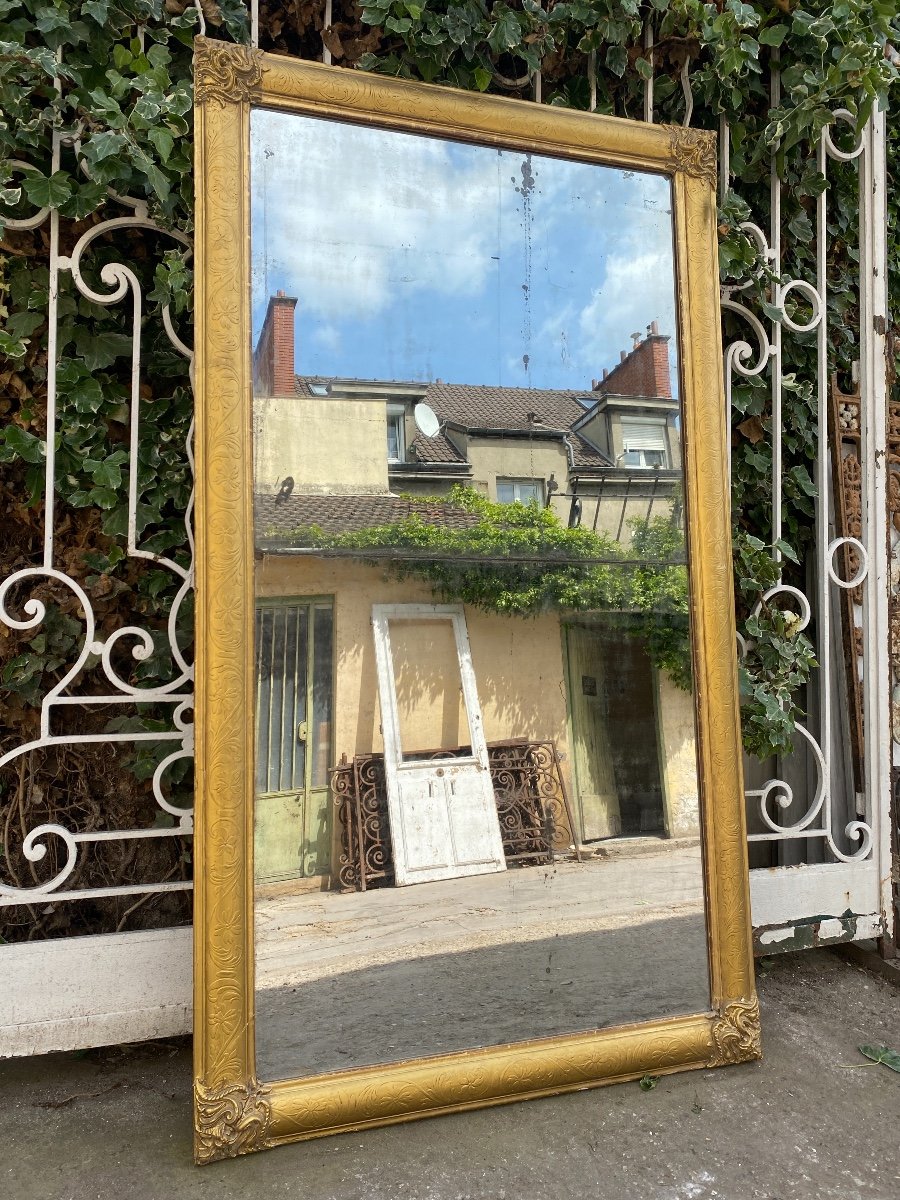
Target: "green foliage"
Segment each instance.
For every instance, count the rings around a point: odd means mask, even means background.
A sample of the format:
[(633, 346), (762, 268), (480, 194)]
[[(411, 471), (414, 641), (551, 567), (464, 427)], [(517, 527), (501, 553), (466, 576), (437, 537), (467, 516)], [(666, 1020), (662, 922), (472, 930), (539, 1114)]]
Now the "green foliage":
[(83, 624), (54, 605), (48, 605), (46, 616), (38, 632), (23, 645), (20, 652), (6, 660), (0, 673), (0, 682), (7, 693), (19, 695), (28, 705), (38, 705), (53, 673), (70, 664), (77, 655), (83, 636)]
[[(59, 254), (70, 256), (87, 239), (77, 265), (94, 299), (77, 291), (69, 270), (60, 271), (56, 308), (55, 566), (78, 580), (89, 596), (101, 641), (128, 624), (146, 628), (154, 649), (148, 658), (133, 658), (134, 639), (124, 638), (113, 653), (113, 667), (133, 687), (169, 682), (175, 673), (167, 625), (182, 579), (175, 571), (127, 556), (131, 416), (138, 407), (136, 534), (139, 546), (187, 567), (190, 560), (184, 517), (192, 487), (186, 444), (194, 409), (187, 361), (170, 343), (162, 323), (165, 309), (181, 342), (191, 345), (192, 277), (188, 250), (193, 221), (191, 40), (199, 30), (198, 11), (175, 0), (0, 0), (0, 483), (6, 571), (40, 563), (43, 537), (48, 382), (49, 222), (21, 230), (6, 222), (57, 209)], [(37, 751), (0, 776), (0, 805), (8, 828), (16, 803), (32, 805), (32, 822), (61, 820), (81, 828), (142, 826), (158, 812), (149, 787), (154, 769), (173, 748), (172, 742), (139, 742), (135, 749), (103, 747), (105, 757), (74, 749), (61, 768), (58, 756)], [(34, 593), (46, 606), (46, 617), (35, 630), (6, 630), (0, 680), (4, 696), (5, 749), (36, 737), (40, 700), (77, 659), (85, 636), (84, 613), (70, 590), (42, 580)], [(188, 870), (181, 841), (145, 843), (127, 857), (91, 860), (84, 882), (101, 886), (136, 877), (183, 878)], [(109, 706), (69, 710), (67, 730), (95, 736), (120, 730)], [(71, 919), (78, 932), (115, 929), (133, 907), (111, 900), (100, 914), (83, 905)], [(220, 34), (244, 35), (247, 18), (240, 0), (228, 0), (206, 14)], [(183, 903), (161, 897), (136, 912), (137, 923), (190, 919)], [(165, 790), (175, 803), (189, 806), (193, 789), (187, 759), (167, 770)], [(132, 395), (132, 289), (124, 270), (132, 274), (140, 290), (140, 373)], [(171, 729), (171, 710), (142, 705), (131, 727), (145, 733)], [(190, 598), (179, 609), (176, 633), (182, 650), (190, 657), (194, 608)], [(98, 221), (123, 217), (149, 218), (167, 234), (127, 225), (92, 236)], [(96, 657), (89, 657), (82, 687), (96, 690)], [(90, 803), (70, 777), (81, 768), (89, 777)], [(54, 929), (54, 907), (46, 907), (33, 928)], [(15, 612), (31, 594), (25, 587), (9, 598)], [(15, 852), (7, 846), (8, 870), (15, 874)], [(27, 791), (16, 772), (27, 762)], [(122, 300), (104, 304), (122, 283)]]
[(802, 614), (787, 606), (783, 592), (767, 598), (767, 594), (779, 582), (779, 565), (772, 553), (773, 549), (789, 561), (796, 562), (796, 556), (788, 543), (782, 540), (772, 547), (741, 529), (735, 534), (733, 550), (736, 581), (743, 604), (756, 598), (742, 625), (748, 648), (739, 661), (743, 738), (745, 749), (761, 758), (777, 753), (790, 753), (795, 722), (803, 716), (799, 698), (815, 664), (814, 648), (802, 629)]

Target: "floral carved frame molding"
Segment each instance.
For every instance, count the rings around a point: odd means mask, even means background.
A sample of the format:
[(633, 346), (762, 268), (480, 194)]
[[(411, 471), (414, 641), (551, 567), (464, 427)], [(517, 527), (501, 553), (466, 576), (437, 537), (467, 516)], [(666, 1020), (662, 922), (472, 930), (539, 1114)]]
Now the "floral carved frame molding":
[[(196, 43), (197, 317), (197, 824), (195, 934), (195, 1155), (203, 1163), (290, 1141), (664, 1073), (742, 1062), (760, 1056), (759, 1012), (753, 976), (742, 788), (717, 271), (714, 135), (563, 110), (382, 78), (199, 39)], [(672, 180), (684, 423), (691, 590), (711, 1006), (693, 1015), (274, 1083), (257, 1080), (254, 1048), (253, 833), (253, 749), (245, 717), (254, 707), (252, 489), (249, 402), (251, 391), (249, 284), (249, 127), (253, 105), (537, 152), (665, 175)]]

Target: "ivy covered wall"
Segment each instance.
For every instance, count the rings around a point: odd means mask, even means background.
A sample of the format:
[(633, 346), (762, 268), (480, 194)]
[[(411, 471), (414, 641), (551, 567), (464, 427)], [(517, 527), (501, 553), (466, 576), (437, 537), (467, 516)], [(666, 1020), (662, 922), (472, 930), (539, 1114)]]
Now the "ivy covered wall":
[[(172, 677), (167, 626), (178, 583), (171, 572), (125, 554), (132, 342), (125, 307), (99, 302), (113, 290), (103, 266), (126, 262), (144, 288), (137, 530), (140, 547), (188, 563), (184, 516), (191, 480), (185, 445), (193, 408), (187, 364), (165, 334), (164, 307), (179, 338), (189, 345), (192, 298), (191, 42), (196, 33), (246, 42), (250, 23), (239, 0), (201, 0), (199, 9), (180, 0), (0, 0), (0, 224), (51, 206), (59, 216), (60, 253), (67, 256), (99, 222), (136, 211), (110, 195), (133, 199), (162, 232), (127, 226), (100, 234), (83, 261), (84, 278), (99, 300), (81, 295), (64, 273), (58, 300), (55, 566), (78, 581), (90, 598), (102, 637), (132, 623), (152, 630), (154, 651), (138, 662), (123, 643), (117, 668), (136, 685)], [(534, 72), (540, 69), (540, 101), (640, 119), (651, 75), (655, 119), (715, 129), (729, 122), (731, 180), (719, 214), (722, 283), (751, 282), (741, 298), (763, 317), (773, 315), (771, 273), (739, 222), (768, 223), (772, 155), (783, 178), (782, 251), (785, 277), (815, 279), (815, 202), (823, 186), (812, 147), (838, 107), (859, 127), (896, 78), (889, 42), (900, 37), (894, 0), (757, 0), (651, 0), (520, 0), (376, 0), (366, 5), (334, 0), (332, 24), (324, 29), (324, 0), (260, 0), (260, 45), (275, 52), (321, 59), (324, 44), (336, 65), (534, 99)], [(757, 602), (775, 580), (770, 531), (771, 395), (765, 374), (734, 386), (733, 398), (735, 556), (739, 622), (755, 641), (744, 668), (746, 748), (761, 756), (787, 749), (814, 656), (792, 613)], [(48, 351), (49, 235), (46, 221), (33, 228), (5, 228), (0, 246), (0, 565), (3, 575), (42, 561)], [(35, 867), (21, 855), (23, 832), (44, 820), (84, 829), (145, 825), (161, 818), (148, 783), (167, 747), (146, 742), (144, 749), (88, 745), (32, 752), (0, 772), (0, 820), (8, 853), (0, 869), (11, 882), (33, 883)], [(37, 736), (40, 697), (70, 666), (85, 636), (79, 603), (71, 590), (47, 580), (17, 599), (46, 602), (48, 616), (36, 631), (1, 628), (2, 750)], [(785, 339), (783, 543), (788, 579), (803, 587), (814, 512), (815, 336)], [(829, 201), (829, 347), (833, 368), (845, 384), (856, 356), (856, 171), (836, 166)], [(7, 910), (7, 939), (189, 920), (184, 892), (145, 902), (131, 898)], [(176, 837), (151, 844), (114, 843), (80, 867), (72, 886), (98, 886), (128, 878), (188, 878), (190, 843)], [(162, 728), (170, 715), (149, 705), (127, 725), (99, 707), (74, 710), (69, 728), (79, 732)], [(892, 293), (900, 287), (900, 198), (890, 189)], [(178, 610), (178, 645), (190, 654), (191, 606)], [(181, 762), (169, 790), (186, 804), (192, 781)], [(900, 129), (890, 127), (892, 170), (900, 150)], [(780, 69), (780, 100), (771, 99), (770, 70)], [(57, 162), (50, 146), (54, 129), (64, 135)]]

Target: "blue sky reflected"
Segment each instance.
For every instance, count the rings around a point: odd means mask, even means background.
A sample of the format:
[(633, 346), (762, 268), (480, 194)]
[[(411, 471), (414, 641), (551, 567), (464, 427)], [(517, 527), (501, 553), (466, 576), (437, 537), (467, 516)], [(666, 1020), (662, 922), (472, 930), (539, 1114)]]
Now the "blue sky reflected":
[(673, 391), (678, 392), (670, 183), (664, 177), (284, 113), (254, 109), (251, 119), (252, 267), (253, 337), (256, 342), (268, 299), (279, 288), (296, 298), (296, 369), (299, 374), (368, 379), (412, 380), (587, 390), (653, 320), (672, 338)]

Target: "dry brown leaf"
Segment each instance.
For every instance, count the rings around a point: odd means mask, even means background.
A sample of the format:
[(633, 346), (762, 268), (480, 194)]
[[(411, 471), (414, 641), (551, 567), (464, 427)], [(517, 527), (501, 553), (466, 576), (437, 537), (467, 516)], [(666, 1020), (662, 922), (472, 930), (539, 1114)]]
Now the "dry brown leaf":
[(758, 416), (752, 416), (739, 424), (736, 428), (754, 445), (766, 439), (766, 432)]

